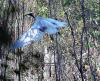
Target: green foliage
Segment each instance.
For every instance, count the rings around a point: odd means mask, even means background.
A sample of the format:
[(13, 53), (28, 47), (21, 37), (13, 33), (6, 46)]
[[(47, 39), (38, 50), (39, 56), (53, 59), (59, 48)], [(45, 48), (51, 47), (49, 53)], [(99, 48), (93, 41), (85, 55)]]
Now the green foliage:
[(39, 15), (38, 13), (39, 16), (47, 17), (48, 13), (48, 8), (45, 6), (40, 7), (39, 5), (38, 10)]
[(74, 0), (64, 0), (64, 5), (62, 6), (68, 6), (73, 2), (71, 1), (76, 1)]
[(87, 44), (85, 44), (86, 49), (87, 48), (91, 48), (95, 46), (90, 42)]
[(97, 37), (100, 36), (100, 31), (95, 31), (97, 30), (93, 31), (90, 33), (93, 37)]
[(100, 13), (100, 7), (97, 1), (98, 0), (92, 0), (85, 2), (88, 4), (85, 4), (86, 7), (89, 6), (89, 10), (90, 12), (91, 18), (99, 19), (99, 14), (100, 16), (99, 11)]

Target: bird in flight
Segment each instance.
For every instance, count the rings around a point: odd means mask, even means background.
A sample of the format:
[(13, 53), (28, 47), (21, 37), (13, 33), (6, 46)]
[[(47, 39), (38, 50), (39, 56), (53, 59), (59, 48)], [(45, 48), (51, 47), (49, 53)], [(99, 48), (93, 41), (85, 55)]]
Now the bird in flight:
[(37, 16), (38, 17), (34, 17), (33, 13), (30, 13), (25, 15), (29, 15), (32, 16), (35, 21), (34, 22), (34, 23), (29, 30), (22, 34), (19, 38), (19, 39), (14, 42), (11, 46), (12, 49), (14, 49), (18, 48), (23, 47), (32, 43), (32, 41), (38, 41), (42, 39), (45, 34), (52, 35), (53, 34), (57, 34), (55, 33), (59, 32), (60, 28), (66, 27), (67, 25), (67, 23), (66, 22), (62, 22), (51, 18), (45, 18)]

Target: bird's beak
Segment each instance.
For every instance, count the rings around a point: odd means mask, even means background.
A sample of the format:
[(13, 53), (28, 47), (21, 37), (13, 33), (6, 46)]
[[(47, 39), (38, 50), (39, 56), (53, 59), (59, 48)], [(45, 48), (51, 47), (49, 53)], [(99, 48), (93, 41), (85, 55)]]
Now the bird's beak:
[(25, 16), (29, 15), (30, 16), (34, 18), (35, 18), (34, 13), (27, 13), (29, 14), (25, 14)]

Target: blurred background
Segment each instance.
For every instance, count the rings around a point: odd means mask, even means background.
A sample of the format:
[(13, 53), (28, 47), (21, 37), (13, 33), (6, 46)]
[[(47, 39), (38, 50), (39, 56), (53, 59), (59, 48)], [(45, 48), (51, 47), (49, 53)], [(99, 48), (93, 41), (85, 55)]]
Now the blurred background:
[[(99, 6), (100, 2), (99, 0), (0, 0), (0, 81), (99, 81), (100, 79), (100, 4)], [(34, 22), (30, 16), (26, 16), (24, 15), (30, 12), (34, 12), (35, 16), (39, 16), (49, 18), (55, 18), (60, 21), (64, 21), (68, 23), (68, 27), (65, 28), (60, 30), (60, 34), (51, 36), (47, 35), (44, 36), (44, 39), (40, 40), (41, 41), (34, 42), (30, 45), (26, 46), (25, 47), (13, 50), (10, 49), (10, 45), (18, 39), (20, 35), (27, 31), (31, 26)]]

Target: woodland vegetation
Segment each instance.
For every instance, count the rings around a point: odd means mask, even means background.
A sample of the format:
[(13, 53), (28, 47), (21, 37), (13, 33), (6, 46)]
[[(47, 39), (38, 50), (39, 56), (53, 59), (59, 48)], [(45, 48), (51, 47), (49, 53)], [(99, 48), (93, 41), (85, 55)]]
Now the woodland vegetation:
[[(98, 0), (0, 0), (0, 81), (100, 81), (100, 1)], [(49, 35), (45, 35), (43, 39), (39, 41), (34, 42), (30, 45), (20, 48), (13, 50), (10, 49), (10, 45), (19, 38), (19, 36), (28, 30), (34, 22), (30, 16), (26, 16), (24, 15), (30, 12), (34, 12), (35, 16), (39, 16), (48, 18), (52, 18), (56, 19), (60, 21), (64, 21), (69, 24), (65, 28), (60, 30), (59, 34), (54, 35), (50, 36)]]

